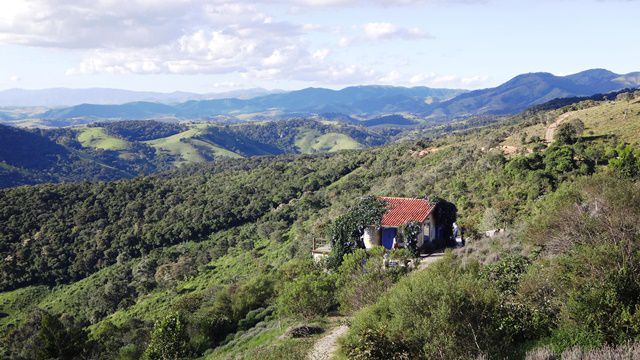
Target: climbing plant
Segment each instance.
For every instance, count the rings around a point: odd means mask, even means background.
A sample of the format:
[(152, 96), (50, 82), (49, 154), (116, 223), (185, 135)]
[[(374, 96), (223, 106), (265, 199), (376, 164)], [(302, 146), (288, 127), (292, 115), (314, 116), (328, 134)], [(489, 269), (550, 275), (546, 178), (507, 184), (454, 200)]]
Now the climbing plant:
[(428, 199), (431, 203), (436, 205), (434, 216), (435, 216), (435, 221), (441, 232), (440, 236), (445, 239), (446, 243), (445, 245), (451, 246), (455, 245), (455, 239), (452, 239), (453, 232), (452, 227), (457, 218), (457, 208), (454, 204), (436, 196), (430, 196)]
[(411, 222), (401, 225), (398, 230), (403, 240), (405, 248), (409, 250), (415, 256), (419, 255), (418, 246), (418, 237), (422, 231), (422, 227), (420, 223), (416, 221), (411, 221)]
[(379, 226), (382, 217), (386, 211), (386, 202), (379, 199), (373, 196), (368, 196), (360, 199), (357, 204), (346, 213), (337, 218), (332, 224), (330, 228), (330, 232), (332, 251), (328, 261), (329, 267), (336, 268), (340, 265), (345, 254), (352, 253), (355, 249), (364, 247), (361, 237), (368, 226)]

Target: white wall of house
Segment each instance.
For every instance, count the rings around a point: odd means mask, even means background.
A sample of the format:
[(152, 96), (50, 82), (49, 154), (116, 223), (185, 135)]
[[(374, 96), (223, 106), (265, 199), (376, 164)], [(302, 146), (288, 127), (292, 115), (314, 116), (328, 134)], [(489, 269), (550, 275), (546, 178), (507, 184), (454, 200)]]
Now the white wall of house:
[(418, 247), (422, 246), (427, 238), (431, 241), (435, 240), (436, 232), (435, 223), (435, 219), (433, 214), (431, 214), (425, 221), (422, 225), (422, 233), (418, 240)]
[(366, 249), (369, 249), (375, 246), (377, 246), (381, 245), (380, 232), (376, 227), (372, 226), (366, 228), (362, 237), (362, 239), (364, 243)]

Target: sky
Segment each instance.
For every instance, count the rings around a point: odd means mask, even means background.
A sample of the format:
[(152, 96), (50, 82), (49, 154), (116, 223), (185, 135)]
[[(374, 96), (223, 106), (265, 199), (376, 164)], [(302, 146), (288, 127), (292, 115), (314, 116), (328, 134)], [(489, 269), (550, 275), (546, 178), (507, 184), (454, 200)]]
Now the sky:
[(66, 87), (75, 88), (104, 87), (164, 92), (183, 91), (205, 93), (257, 87), (290, 90), (308, 87), (342, 88), (347, 86), (372, 84), (476, 89), (495, 86), (521, 73), (541, 71), (564, 75), (592, 68), (606, 68), (618, 73), (640, 71), (640, 27), (638, 23), (640, 0), (291, 0), (1, 0), (0, 5), (0, 89)]

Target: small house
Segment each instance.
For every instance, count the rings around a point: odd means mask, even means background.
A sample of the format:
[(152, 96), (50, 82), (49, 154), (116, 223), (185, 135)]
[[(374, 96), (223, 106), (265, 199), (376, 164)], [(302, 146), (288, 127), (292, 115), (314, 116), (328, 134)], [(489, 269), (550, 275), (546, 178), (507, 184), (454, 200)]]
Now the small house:
[(433, 248), (438, 247), (438, 230), (434, 211), (437, 205), (430, 202), (426, 199), (391, 197), (381, 197), (379, 198), (387, 203), (387, 212), (381, 217), (380, 228), (373, 225), (365, 229), (362, 239), (366, 249), (376, 246), (383, 246), (388, 249), (392, 249), (395, 246), (402, 246), (401, 239), (398, 232), (398, 228), (413, 221), (420, 223), (422, 230), (417, 239), (418, 247), (429, 247)]

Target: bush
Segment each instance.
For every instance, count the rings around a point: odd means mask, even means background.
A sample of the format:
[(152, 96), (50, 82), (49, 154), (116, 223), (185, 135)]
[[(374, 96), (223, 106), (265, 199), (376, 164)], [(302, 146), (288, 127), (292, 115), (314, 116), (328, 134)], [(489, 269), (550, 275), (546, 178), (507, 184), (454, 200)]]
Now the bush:
[(418, 244), (418, 237), (422, 231), (422, 227), (420, 223), (416, 221), (413, 221), (408, 223), (401, 226), (398, 230), (404, 243), (406, 249), (407, 249), (415, 256), (419, 255)]
[[(87, 334), (73, 319), (64, 317), (60, 318), (43, 310), (35, 310), (23, 325), (7, 334), (6, 342), (9, 359), (81, 359), (86, 357), (92, 344), (88, 339)], [(0, 353), (0, 358), (5, 354)]]
[(335, 291), (335, 278), (331, 275), (322, 272), (303, 275), (297, 279), (286, 284), (281, 291), (276, 300), (278, 312), (285, 315), (297, 316), (308, 319), (326, 315), (331, 309), (335, 308), (336, 304), (334, 293)]
[(401, 356), (412, 358), (469, 359), (486, 352), (496, 356), (507, 355), (512, 343), (512, 329), (501, 328), (499, 323), (501, 308), (498, 291), (493, 290), (492, 286), (480, 277), (477, 265), (470, 264), (464, 269), (450, 254), (445, 259), (412, 276), (404, 278), (374, 305), (363, 310), (353, 320), (351, 329), (343, 344), (346, 355), (350, 358), (363, 358), (380, 359)]
[(345, 255), (344, 260), (337, 273), (338, 274), (337, 285), (338, 287), (337, 296), (341, 311), (348, 312), (358, 310), (377, 301), (401, 276), (407, 272), (407, 269), (403, 267), (383, 269), (383, 255), (386, 251), (381, 247), (376, 247), (368, 252), (363, 249), (359, 249), (351, 254)]
[(147, 360), (175, 360), (187, 357), (188, 353), (188, 339), (186, 335), (185, 323), (180, 316), (174, 314), (168, 316), (163, 319), (156, 322), (149, 345), (141, 358)]

